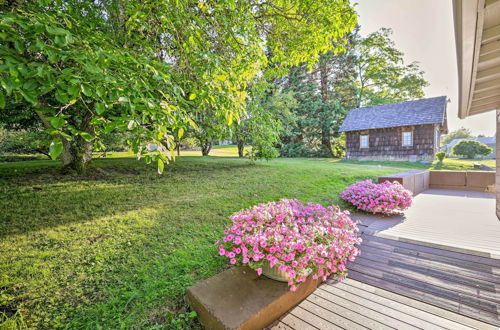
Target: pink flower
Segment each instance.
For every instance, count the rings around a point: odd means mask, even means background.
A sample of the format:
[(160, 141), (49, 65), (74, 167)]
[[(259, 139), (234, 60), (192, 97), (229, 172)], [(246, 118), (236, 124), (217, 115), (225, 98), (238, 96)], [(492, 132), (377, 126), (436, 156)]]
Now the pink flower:
[[(278, 264), (280, 271), (285, 272), (290, 277), (289, 282), (290, 290), (295, 291), (298, 283), (306, 281), (305, 270), (311, 270), (312, 278), (324, 280), (332, 274), (336, 276), (345, 274), (337, 272), (337, 264), (342, 264), (356, 256), (360, 252), (355, 246), (361, 242), (356, 233), (360, 229), (350, 220), (348, 212), (340, 210), (339, 206), (332, 206), (324, 207), (318, 204), (309, 203), (305, 205), (295, 200), (284, 199), (277, 202), (271, 202), (253, 207), (234, 214), (231, 218), (232, 224), (227, 230), (222, 242), (219, 246), (219, 254), (229, 258), (231, 264), (246, 264), (255, 269), (260, 276), (263, 270), (256, 262), (267, 262), (271, 268)], [(373, 204), (382, 200), (370, 195), (366, 199), (367, 203)]]

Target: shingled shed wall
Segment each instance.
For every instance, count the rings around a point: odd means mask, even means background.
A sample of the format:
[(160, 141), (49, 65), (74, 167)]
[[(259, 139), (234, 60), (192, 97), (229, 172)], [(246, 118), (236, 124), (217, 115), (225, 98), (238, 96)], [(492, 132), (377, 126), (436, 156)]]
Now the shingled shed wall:
[[(402, 160), (407, 161), (411, 159), (413, 155), (416, 160), (433, 159), (438, 146), (435, 146), (436, 125), (431, 124), (429, 125), (422, 125), (398, 127), (346, 132), (346, 143), (347, 159), (356, 160)], [(402, 132), (413, 131), (413, 146), (402, 146)], [(360, 148), (360, 136), (369, 134), (369, 148)]]

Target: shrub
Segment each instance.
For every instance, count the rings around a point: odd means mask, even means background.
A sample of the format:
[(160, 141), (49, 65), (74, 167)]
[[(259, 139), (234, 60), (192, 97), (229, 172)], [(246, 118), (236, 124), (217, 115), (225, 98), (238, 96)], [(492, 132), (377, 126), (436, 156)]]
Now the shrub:
[(473, 158), (478, 155), (482, 156), (486, 156), (493, 152), (491, 148), (484, 144), (474, 140), (462, 140), (455, 145), (452, 149), (453, 154), (460, 156), (463, 156), (467, 158)]
[(404, 188), (402, 185), (397, 182), (392, 182), (386, 181), (379, 184), (374, 183), (370, 180), (366, 180), (355, 183), (346, 188), (341, 194), (341, 198), (347, 201), (353, 205), (359, 210), (373, 213), (390, 214), (398, 211), (402, 211), (410, 207), (412, 202), (412, 193)]
[(437, 158), (439, 162), (443, 162), (444, 159), (446, 155), (446, 152), (442, 151), (437, 153), (436, 154), (436, 158)]
[(288, 273), (290, 279), (288, 283), (291, 291), (295, 291), (297, 284), (306, 281), (307, 274), (311, 274), (314, 279), (318, 278), (325, 280), (331, 275), (335, 275), (340, 281), (346, 277), (346, 264), (348, 260), (353, 260), (360, 252), (355, 245), (360, 243), (361, 239), (357, 237), (358, 228), (350, 219), (347, 211), (341, 211), (338, 206), (324, 207), (318, 204), (311, 203), (304, 205), (296, 200), (290, 199), (283, 199), (278, 202), (270, 202), (266, 204), (260, 204), (232, 215), (232, 225), (224, 231), (225, 236), (221, 242), (216, 242), (219, 246), (219, 254), (229, 258), (231, 264), (240, 264), (247, 265), (256, 270), (258, 274), (262, 275), (262, 267), (267, 263), (271, 268), (278, 267), (280, 271)]

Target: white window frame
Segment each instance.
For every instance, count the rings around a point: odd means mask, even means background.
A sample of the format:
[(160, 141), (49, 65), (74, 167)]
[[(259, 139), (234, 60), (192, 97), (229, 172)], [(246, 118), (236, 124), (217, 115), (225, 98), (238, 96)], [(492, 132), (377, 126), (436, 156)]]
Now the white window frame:
[[(413, 146), (413, 132), (411, 131), (405, 131), (407, 132), (402, 132), (402, 146), (407, 146), (405, 147)], [(406, 134), (409, 134), (410, 138), (410, 140), (408, 144), (407, 142), (407, 138), (404, 137), (409, 135)]]
[[(369, 135), (367, 134), (362, 134), (364, 135), (360, 135), (360, 148), (369, 148)], [(365, 137), (366, 139), (366, 144), (363, 143), (364, 139)]]

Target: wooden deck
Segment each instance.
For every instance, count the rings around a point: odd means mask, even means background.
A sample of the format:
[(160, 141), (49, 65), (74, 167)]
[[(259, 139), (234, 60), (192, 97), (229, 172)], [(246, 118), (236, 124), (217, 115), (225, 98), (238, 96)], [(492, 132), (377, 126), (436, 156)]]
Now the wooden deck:
[(469, 254), (500, 259), (500, 222), (496, 216), (496, 198), (494, 194), (478, 192), (429, 189), (416, 196), (412, 207), (401, 216), (383, 217), (366, 214), (352, 214), (352, 218), (361, 222), (364, 232), (385, 238), (397, 240), (453, 251)]
[(349, 278), (341, 283), (324, 283), (310, 296), (278, 321), (271, 329), (471, 329), (498, 329), (500, 325), (500, 260), (401, 242), (363, 234), (362, 253), (349, 267)]

